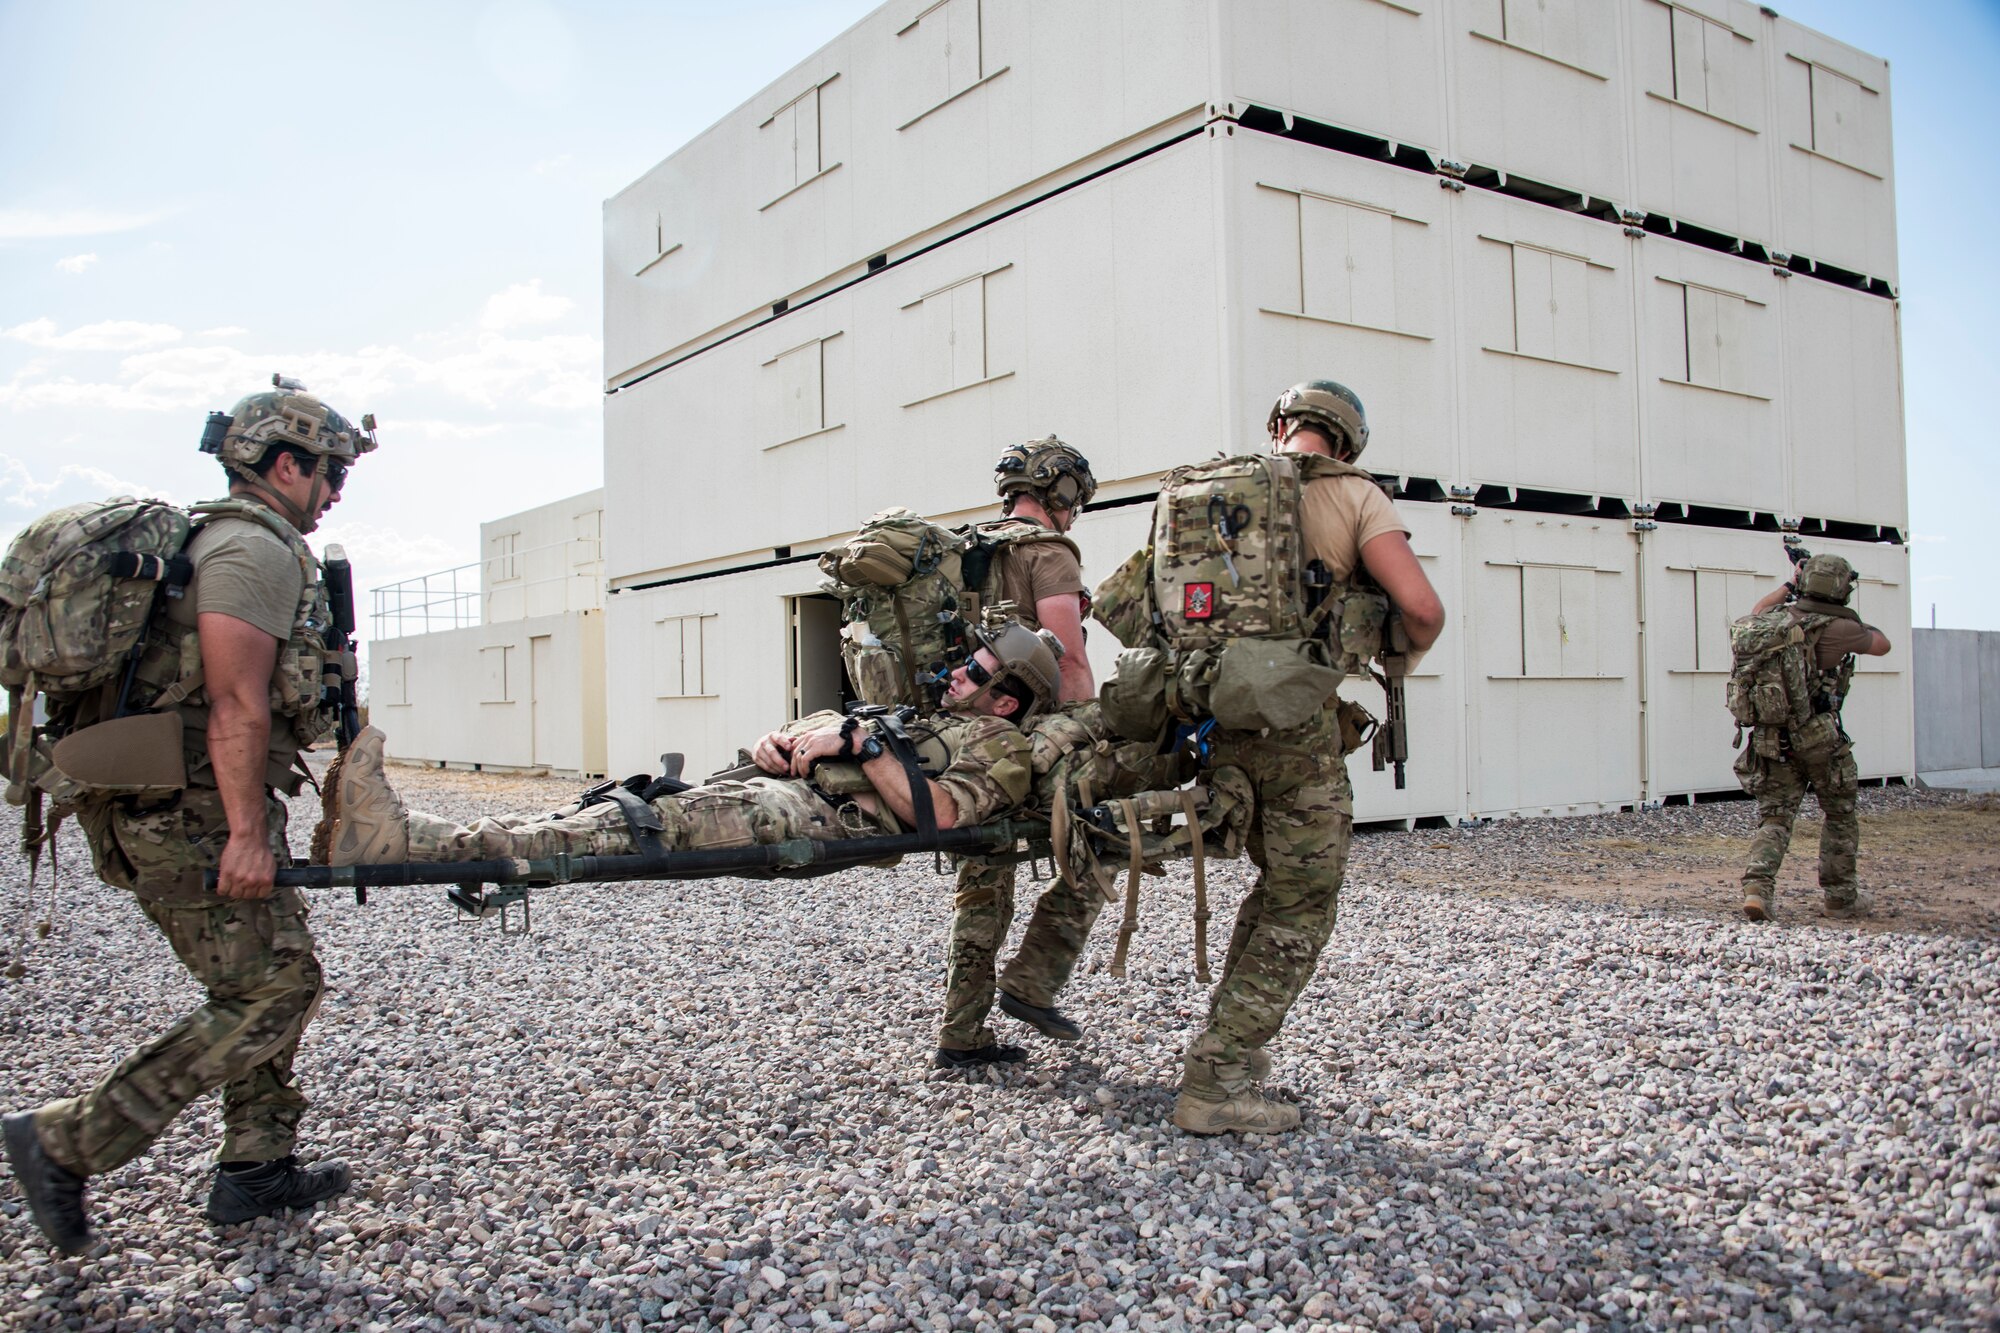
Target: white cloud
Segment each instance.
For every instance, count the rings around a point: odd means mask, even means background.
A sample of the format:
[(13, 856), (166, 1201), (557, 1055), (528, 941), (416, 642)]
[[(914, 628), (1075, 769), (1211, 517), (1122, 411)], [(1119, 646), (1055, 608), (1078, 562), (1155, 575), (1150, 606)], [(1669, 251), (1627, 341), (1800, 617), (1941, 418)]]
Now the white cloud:
[(90, 208), (55, 211), (0, 208), (0, 242), (64, 238), (130, 231), (149, 226), (165, 217), (163, 213), (132, 213)]
[(481, 313), (480, 326), (488, 331), (497, 333), (532, 325), (549, 323), (560, 318), (575, 306), (572, 299), (542, 290), (541, 279), (536, 278), (524, 283), (517, 283), (488, 298)]
[(59, 351), (103, 351), (126, 352), (161, 346), (179, 341), (183, 335), (180, 330), (170, 325), (124, 320), (114, 320), (79, 326), (66, 333), (59, 333), (54, 320), (42, 318), (4, 329), (4, 335), (32, 346)]
[(575, 160), (574, 155), (565, 153), (537, 161), (531, 168), (534, 175), (549, 175), (569, 167)]
[(199, 336), (215, 338), (224, 338), (241, 336), (249, 331), (241, 326), (221, 326), (214, 328), (201, 330)]
[(121, 478), (102, 469), (86, 465), (64, 464), (51, 476), (38, 478), (26, 463), (10, 454), (0, 453), (0, 508), (28, 511), (27, 518), (67, 504), (119, 494), (159, 495), (157, 488)]
[(55, 267), (61, 271), (72, 274), (80, 274), (99, 261), (99, 257), (95, 252), (74, 255), (56, 261)]
[(474, 424), (435, 419), (398, 420), (395, 429), (399, 437), (439, 441), (465, 441), (489, 437), (503, 433), (508, 427), (498, 423)]
[(1911, 543), (1924, 545), (1939, 544), (1945, 544), (1950, 540), (1948, 536), (1935, 534), (1911, 534), (1908, 539)]

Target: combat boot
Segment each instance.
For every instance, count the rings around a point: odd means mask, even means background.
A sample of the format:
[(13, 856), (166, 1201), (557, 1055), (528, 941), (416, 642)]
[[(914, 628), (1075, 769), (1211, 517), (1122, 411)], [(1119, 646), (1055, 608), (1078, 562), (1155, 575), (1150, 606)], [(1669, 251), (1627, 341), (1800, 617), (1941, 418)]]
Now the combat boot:
[(1184, 1060), (1184, 1080), (1172, 1114), (1172, 1122), (1184, 1131), (1199, 1135), (1230, 1133), (1282, 1133), (1300, 1125), (1301, 1113), (1296, 1106), (1262, 1097), (1252, 1083), (1249, 1060), (1227, 1061), (1218, 1058), (1223, 1048), (1219, 1039), (1205, 1033), (1191, 1046)]
[(93, 1241), (84, 1204), (85, 1178), (68, 1170), (48, 1156), (41, 1144), (31, 1111), (4, 1117), (5, 1152), (15, 1180), (27, 1202), (34, 1221), (53, 1247), (67, 1256), (82, 1253)]
[(1755, 922), (1763, 922), (1771, 917), (1770, 890), (1755, 886), (1746, 886), (1742, 910), (1746, 919)]
[(1824, 911), (1827, 916), (1841, 919), (1871, 916), (1874, 905), (1873, 896), (1853, 886), (1824, 889)]
[(371, 725), (361, 730), (328, 773), (329, 805), (333, 829), (329, 851), (329, 863), (336, 866), (406, 862), (409, 858), (408, 816), (404, 804), (387, 779), (383, 769), (385, 734)]
[(1076, 1042), (1082, 1040), (1083, 1032), (1079, 1025), (1053, 1007), (1035, 1006), (1003, 990), (998, 994), (998, 1004), (1002, 1011), (1039, 1031), (1045, 1036), (1060, 1042)]
[(1254, 1047), (1247, 1050), (1245, 1056), (1245, 1063), (1248, 1075), (1252, 1082), (1260, 1084), (1269, 1078), (1272, 1068), (1272, 1059), (1263, 1047)]
[(307, 1207), (346, 1191), (352, 1178), (348, 1167), (340, 1162), (323, 1163), (310, 1168), (300, 1168), (294, 1155), (253, 1165), (219, 1168), (205, 1209), (206, 1217), (218, 1224), (238, 1223), (286, 1209)]
[(984, 1046), (960, 1050), (941, 1046), (937, 1048), (932, 1061), (933, 1067), (939, 1069), (962, 1069), (980, 1067), (993, 1064), (1014, 1064), (1026, 1061), (1028, 1053), (1021, 1047), (996, 1043), (990, 1043)]

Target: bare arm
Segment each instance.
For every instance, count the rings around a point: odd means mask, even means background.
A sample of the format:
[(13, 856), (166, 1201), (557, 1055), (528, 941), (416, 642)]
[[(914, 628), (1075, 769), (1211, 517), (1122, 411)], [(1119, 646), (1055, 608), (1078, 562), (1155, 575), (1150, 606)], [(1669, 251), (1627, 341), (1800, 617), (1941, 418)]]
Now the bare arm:
[(1794, 591), (1790, 582), (1782, 582), (1753, 605), (1750, 615), (1761, 615), (1775, 608), (1783, 602), (1787, 596)]
[(1041, 599), (1035, 604), (1035, 614), (1040, 625), (1052, 632), (1063, 646), (1064, 653), (1060, 661), (1063, 702), (1092, 699), (1096, 694), (1094, 676), (1086, 653), (1080, 599), (1076, 593), (1064, 593)]
[[(917, 818), (907, 771), (894, 755), (885, 751), (881, 756), (863, 762), (862, 769), (878, 795), (905, 827), (915, 828)], [(940, 830), (954, 827), (957, 814), (955, 801), (945, 789), (935, 782), (925, 779), (929, 788), (936, 825)]]
[(1374, 537), (1361, 547), (1362, 564), (1401, 614), (1405, 633), (1412, 649), (1420, 652), (1430, 647), (1440, 635), (1445, 623), (1445, 613), (1440, 600), (1422, 569), (1406, 535), (1400, 532), (1388, 532)]
[(219, 861), (217, 894), (226, 898), (261, 899), (272, 893), (275, 860), (270, 848), (264, 779), (272, 725), (269, 690), (280, 647), (277, 638), (236, 617), (217, 612), (202, 612), (197, 618), (205, 687), (211, 702), (207, 746), (228, 828), (228, 839)]
[[(821, 759), (856, 758), (867, 729), (857, 730), (851, 741), (843, 743), (838, 728), (828, 728), (793, 737), (773, 732), (761, 739), (751, 753), (759, 766), (776, 775), (809, 778), (814, 764)], [(862, 770), (875, 789), (874, 795), (884, 802), (903, 824), (914, 826), (916, 817), (908, 776), (900, 761), (886, 749), (882, 755), (862, 762)], [(944, 788), (928, 780), (937, 827), (952, 828), (956, 817), (956, 803)], [(856, 798), (865, 804), (871, 798), (865, 792)]]

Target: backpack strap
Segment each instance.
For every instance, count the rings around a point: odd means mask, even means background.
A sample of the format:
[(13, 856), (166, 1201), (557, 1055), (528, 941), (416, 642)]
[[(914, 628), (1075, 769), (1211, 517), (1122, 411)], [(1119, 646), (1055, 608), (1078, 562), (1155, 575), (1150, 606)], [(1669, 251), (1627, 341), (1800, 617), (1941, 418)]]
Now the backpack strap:
[(1131, 939), (1137, 929), (1140, 880), (1144, 863), (1141, 820), (1134, 801), (1128, 798), (1117, 802), (1126, 818), (1129, 843), (1129, 858), (1124, 915), (1110, 968), (1111, 976), (1123, 979), (1126, 975), (1126, 962)]
[(1209, 965), (1207, 930), (1211, 914), (1207, 903), (1205, 879), (1205, 848), (1199, 808), (1194, 788), (1182, 788), (1181, 800), (1190, 842), (1194, 896), (1194, 923), (1196, 970), (1197, 981), (1206, 985), (1212, 980)]

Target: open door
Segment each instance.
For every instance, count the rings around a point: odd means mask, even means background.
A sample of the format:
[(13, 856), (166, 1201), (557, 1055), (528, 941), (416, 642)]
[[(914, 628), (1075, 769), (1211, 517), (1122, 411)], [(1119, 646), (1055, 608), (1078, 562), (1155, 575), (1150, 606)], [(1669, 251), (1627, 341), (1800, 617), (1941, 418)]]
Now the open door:
[(795, 719), (825, 709), (841, 710), (856, 698), (846, 674), (839, 649), (840, 607), (837, 598), (816, 594), (790, 598), (790, 644), (789, 717)]

